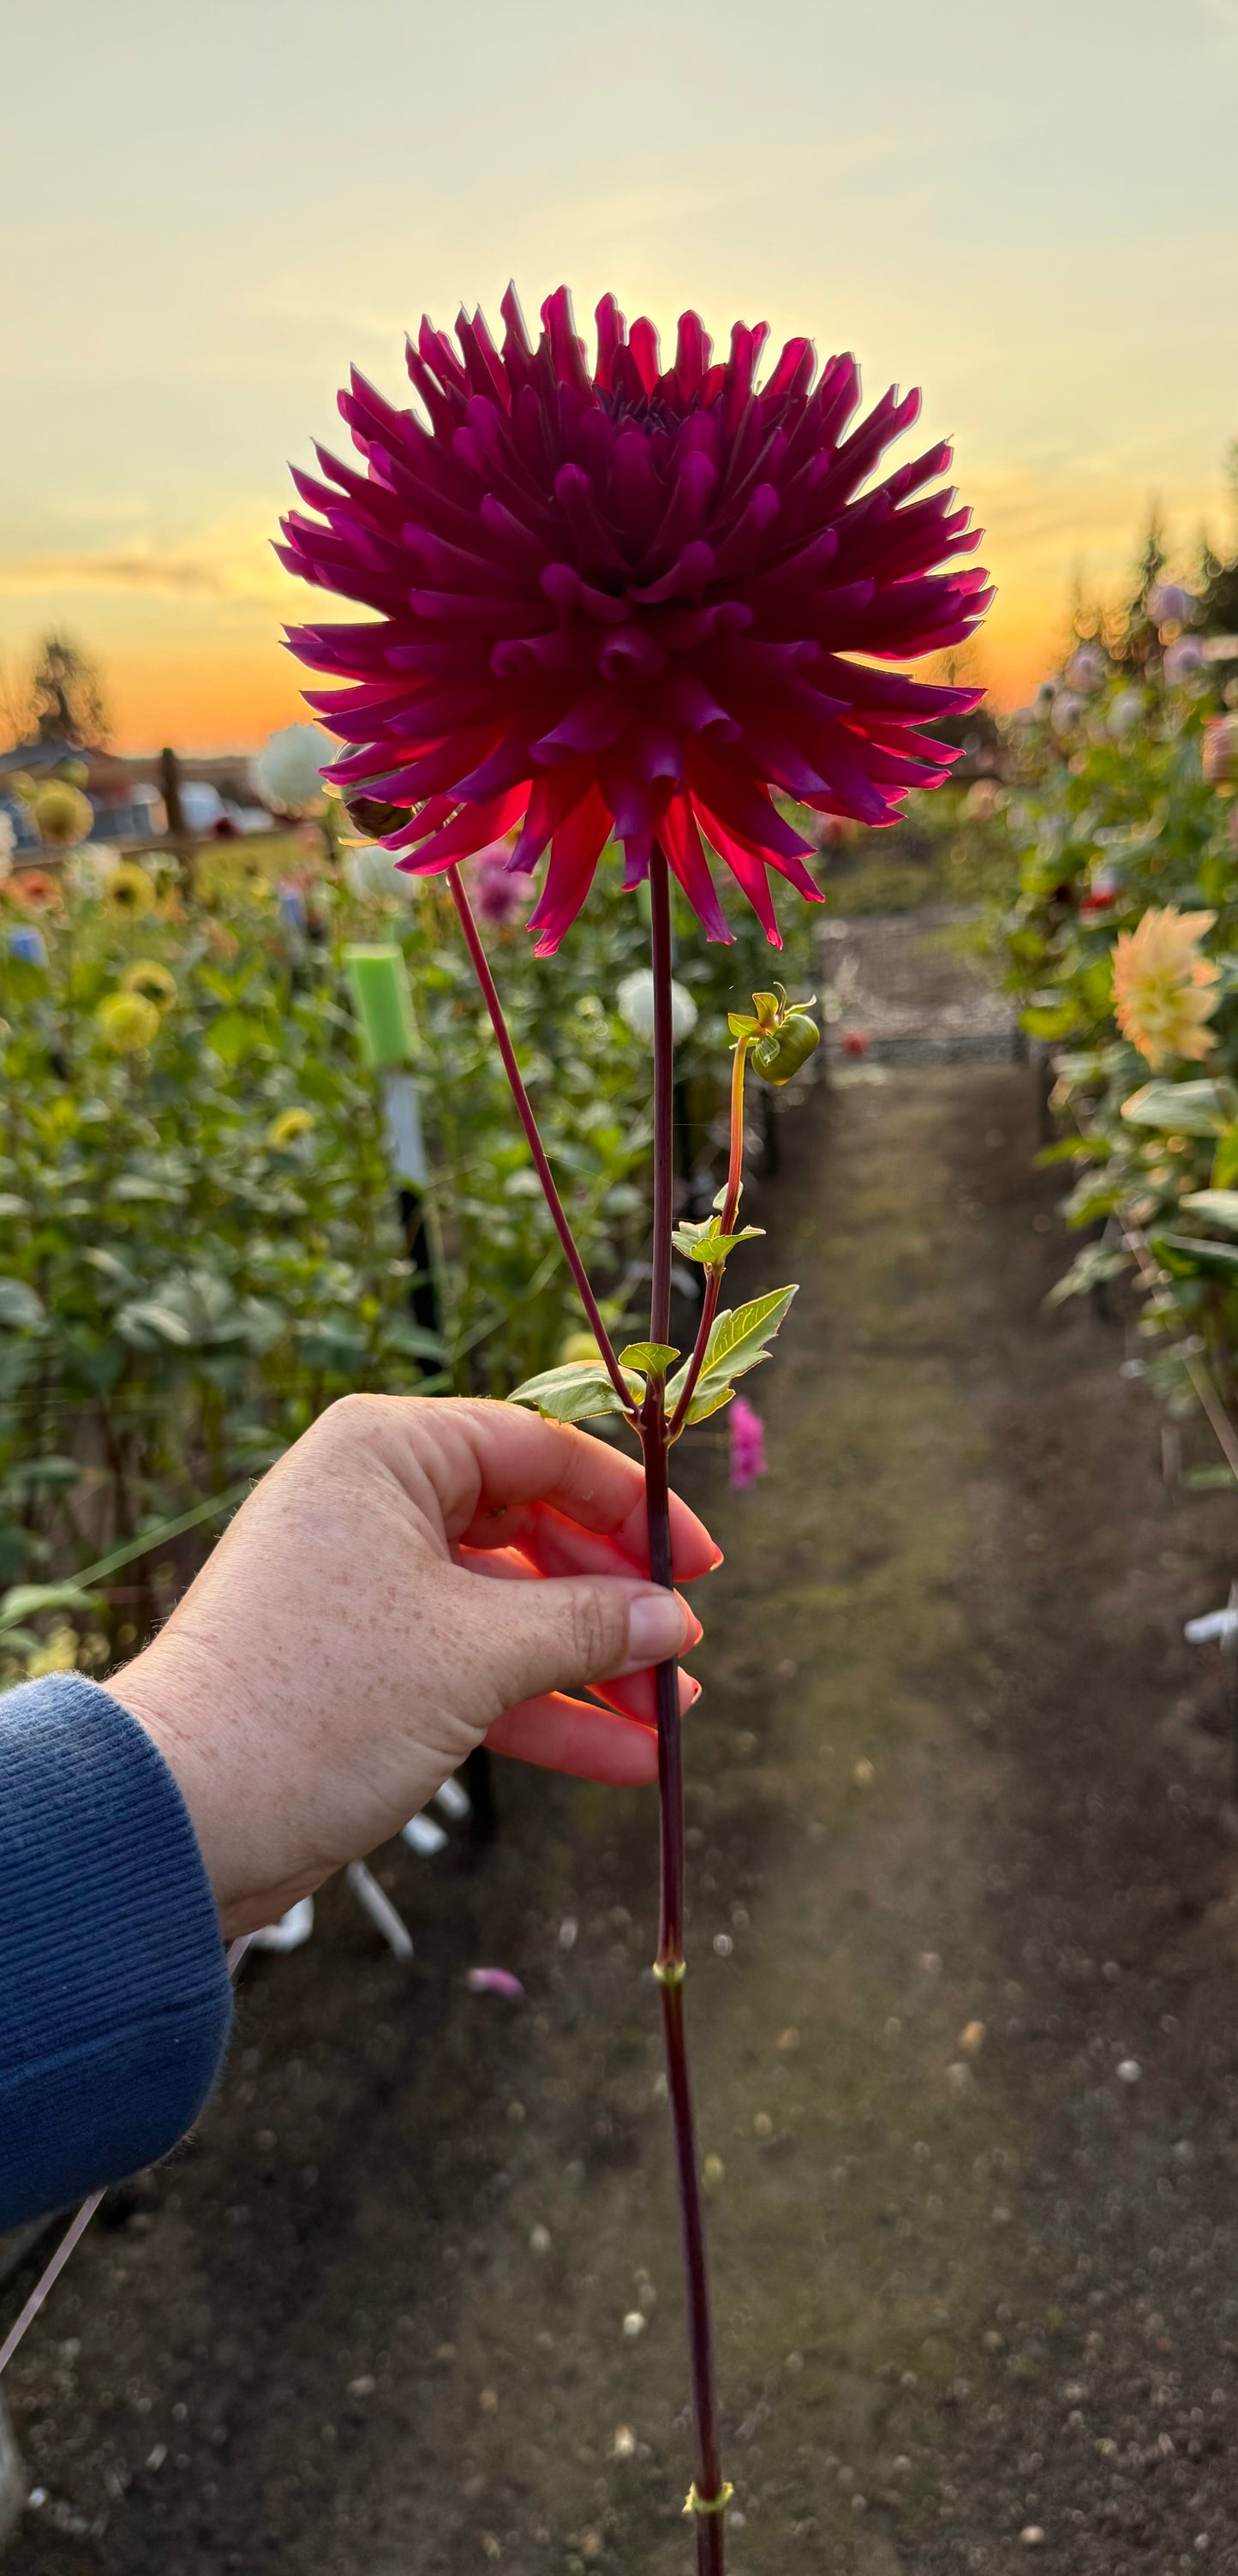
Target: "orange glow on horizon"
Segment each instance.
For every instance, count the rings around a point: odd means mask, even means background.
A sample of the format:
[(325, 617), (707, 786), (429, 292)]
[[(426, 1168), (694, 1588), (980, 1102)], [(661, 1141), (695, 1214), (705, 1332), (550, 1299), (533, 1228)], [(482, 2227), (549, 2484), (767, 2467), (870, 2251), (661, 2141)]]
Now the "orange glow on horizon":
[[(154, 649), (117, 651), (102, 663), (115, 750), (146, 753), (168, 744), (185, 754), (258, 750), (276, 728), (310, 720), (298, 683), (296, 668), (274, 634), (268, 642), (256, 640), (215, 652), (200, 645), (179, 654)], [(985, 684), (993, 705), (1004, 710), (1026, 702), (1054, 659), (1040, 620), (1025, 626), (1013, 616), (991, 640), (981, 633), (974, 656), (974, 679)]]

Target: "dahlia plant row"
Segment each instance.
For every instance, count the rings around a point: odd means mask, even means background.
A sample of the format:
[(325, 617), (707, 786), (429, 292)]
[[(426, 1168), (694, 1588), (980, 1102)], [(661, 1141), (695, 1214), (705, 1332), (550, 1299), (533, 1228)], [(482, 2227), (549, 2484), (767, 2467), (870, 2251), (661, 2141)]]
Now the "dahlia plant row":
[[(22, 1586), (28, 1607), (0, 1623), (0, 1685), (50, 1658), (98, 1663), (157, 1607), (145, 1562), (116, 1578), (130, 1600), (107, 1611), (68, 1599), (77, 1570), (261, 1470), (333, 1396), (356, 1387), (501, 1393), (570, 1350), (580, 1310), (499, 1066), (478, 1029), (452, 903), (440, 887), (410, 887), (373, 848), (345, 851), (341, 876), (317, 832), (204, 848), (187, 882), (167, 858), (119, 865), (88, 843), (0, 879), (0, 1595)], [(603, 903), (554, 971), (531, 955), (519, 890), (485, 854), (470, 875), (486, 941), (502, 972), (517, 1044), (580, 1240), (616, 1329), (638, 1289), (650, 1147), (651, 1045), (626, 979), (638, 973), (648, 935), (630, 904)], [(350, 941), (399, 945), (412, 985), (438, 1312), (428, 1330), (399, 1216), (375, 1083), (362, 1061), (343, 958)], [(681, 1161), (708, 1169), (710, 1130), (726, 1099), (707, 1069), (724, 1055), (727, 1005), (742, 993), (748, 957), (719, 949), (680, 961), (681, 1009), (693, 1025), (683, 1050)], [(178, 1579), (212, 1539), (207, 1525), (180, 1545)], [(793, 962), (806, 978), (808, 934), (801, 926)]]
[(1045, 1155), (1078, 1167), (1065, 1213), (1090, 1238), (1057, 1290), (1063, 1297), (1127, 1275), (1140, 1305), (1148, 1375), (1177, 1410), (1197, 1402), (1202, 1355), (1228, 1408), (1238, 1401), (1238, 790), (1237, 638), (1209, 651), (1190, 629), (1195, 602), (1167, 586), (1150, 602), (1163, 627), (1134, 667), (1087, 641), (1014, 735), (1008, 823), (1021, 861), (1021, 892), (1002, 929), (1008, 980), (1021, 1002), (1023, 1027), (1049, 1050), (1062, 1133)]
[[(531, 1156), (596, 1349), (517, 1386), (514, 1398), (563, 1423), (606, 1417), (638, 1443), (646, 1472), (648, 1571), (670, 1585), (669, 1455), (685, 1429), (732, 1404), (736, 1379), (761, 1363), (795, 1292), (792, 1285), (728, 1305), (726, 1273), (752, 1234), (742, 1210), (747, 1079), (786, 1084), (818, 1041), (803, 995), (766, 976), (730, 1016), (730, 1146), (726, 1177), (710, 1210), (685, 1209), (675, 1185), (675, 889), (708, 943), (734, 939), (715, 868), (781, 947), (771, 874), (797, 898), (818, 899), (811, 846), (773, 797), (775, 788), (816, 816), (892, 824), (908, 792), (941, 783), (953, 757), (925, 724), (975, 704), (975, 691), (926, 686), (893, 666), (967, 638), (989, 599), (984, 572), (947, 563), (974, 550), (979, 535), (941, 480), (950, 451), (939, 443), (876, 479), (886, 449), (915, 421), (920, 397), (890, 392), (861, 417), (856, 362), (792, 339), (762, 376), (766, 329), (736, 323), (721, 361), (695, 312), (681, 315), (669, 365), (648, 318), (628, 326), (612, 296), (599, 304), (592, 364), (563, 288), (545, 303), (535, 339), (509, 289), (498, 346), (480, 313), (458, 315), (454, 340), (425, 321), (406, 358), (415, 404), (398, 408), (355, 373), (339, 399), (354, 458), (318, 451), (319, 474), (295, 474), (301, 508), (285, 520), (282, 561), (310, 585), (367, 613), (293, 628), (290, 645), (325, 680), (306, 699), (343, 748), (327, 773), (406, 873), (445, 877)], [(529, 922), (541, 958), (563, 957), (565, 1019), (573, 950), (606, 846), (622, 849), (625, 892), (647, 901), (654, 1069), (650, 1285), (646, 1333), (616, 1347), (519, 1062), (500, 985), (481, 939), (460, 863), (508, 833), (508, 878), (543, 873)], [(673, 1659), (656, 1670), (662, 1904), (657, 1959), (683, 2243), (694, 2447), (687, 2503), (700, 2576), (721, 2576), (727, 2499), (685, 2017), (685, 1859), (679, 1674)], [(672, 1343), (674, 1256), (704, 1279), (684, 1348)]]

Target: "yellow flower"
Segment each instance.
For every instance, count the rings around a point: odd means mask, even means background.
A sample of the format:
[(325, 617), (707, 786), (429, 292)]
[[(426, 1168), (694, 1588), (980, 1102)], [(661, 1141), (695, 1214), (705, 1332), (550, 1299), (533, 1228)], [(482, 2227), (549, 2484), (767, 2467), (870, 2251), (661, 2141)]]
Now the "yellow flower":
[(122, 991), (138, 995), (154, 1005), (161, 1014), (172, 1007), (177, 998), (177, 986), (169, 970), (159, 960), (141, 959), (132, 963), (121, 978)]
[(29, 1659), (26, 1668), (27, 1678), (34, 1679), (51, 1674), (74, 1670), (77, 1664), (78, 1644), (76, 1634), (72, 1627), (65, 1624), (54, 1628), (46, 1644)]
[(93, 821), (93, 808), (77, 787), (67, 782), (53, 781), (37, 789), (31, 801), (31, 810), (42, 840), (50, 847), (67, 847), (80, 843), (88, 837)]
[(133, 919), (143, 918), (154, 909), (157, 899), (157, 889), (149, 873), (139, 863), (121, 862), (107, 880), (102, 899), (104, 910), (113, 914)]
[(1219, 968), (1200, 953), (1198, 943), (1217, 918), (1212, 911), (1181, 913), (1172, 905), (1147, 910), (1133, 932), (1118, 935), (1113, 958), (1114, 1007), (1120, 1029), (1155, 1071), (1174, 1059), (1201, 1060), (1216, 1045), (1215, 1034), (1203, 1025), (1217, 1008)]
[(96, 1022), (105, 1044), (118, 1053), (132, 1053), (149, 1047), (160, 1027), (160, 1014), (153, 1001), (140, 992), (118, 992), (105, 998), (96, 1012)]
[(293, 1107), (279, 1114), (272, 1122), (267, 1131), (267, 1143), (278, 1151), (284, 1149), (312, 1130), (315, 1124), (314, 1116), (307, 1109)]

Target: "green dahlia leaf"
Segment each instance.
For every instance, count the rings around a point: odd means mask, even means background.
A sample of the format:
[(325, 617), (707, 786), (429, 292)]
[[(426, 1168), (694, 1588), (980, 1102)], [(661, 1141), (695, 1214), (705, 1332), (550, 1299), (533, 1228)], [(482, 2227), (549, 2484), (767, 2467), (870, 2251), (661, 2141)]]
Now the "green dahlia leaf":
[(1230, 1113), (1215, 1081), (1195, 1079), (1183, 1082), (1151, 1081), (1122, 1102), (1122, 1116), (1128, 1123), (1186, 1135), (1206, 1136), (1219, 1133), (1229, 1122)]
[[(763, 1361), (768, 1355), (766, 1345), (774, 1338), (798, 1288), (793, 1285), (768, 1293), (735, 1310), (724, 1310), (717, 1316), (710, 1335), (701, 1372), (686, 1418), (691, 1424), (704, 1419), (728, 1401), (733, 1389), (732, 1381)], [(673, 1408), (687, 1383), (687, 1364), (671, 1382), (667, 1390), (667, 1404)]]
[[(563, 1365), (527, 1380), (511, 1394), (509, 1401), (530, 1405), (547, 1418), (570, 1423), (607, 1414), (621, 1414), (624, 1409), (610, 1379), (600, 1363), (580, 1362)], [(644, 1393), (644, 1381), (634, 1373), (627, 1373), (634, 1403), (640, 1403)]]
[(680, 1355), (676, 1347), (650, 1342), (635, 1342), (625, 1347), (619, 1355), (621, 1368), (635, 1370), (647, 1375), (664, 1376), (667, 1368)]

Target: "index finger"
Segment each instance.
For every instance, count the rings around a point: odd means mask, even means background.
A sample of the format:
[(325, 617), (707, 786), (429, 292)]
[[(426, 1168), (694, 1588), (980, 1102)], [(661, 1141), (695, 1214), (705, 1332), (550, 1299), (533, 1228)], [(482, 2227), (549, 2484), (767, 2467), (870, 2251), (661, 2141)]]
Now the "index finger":
[[(419, 1462), (433, 1473), (449, 1540), (485, 1549), (513, 1545), (530, 1518), (527, 1506), (548, 1505), (572, 1522), (611, 1541), (639, 1573), (649, 1571), (643, 1466), (608, 1443), (510, 1404), (482, 1399), (437, 1400), (424, 1409), (433, 1415), (443, 1467), (439, 1474), (423, 1454)], [(703, 1524), (680, 1497), (671, 1496), (670, 1515), (674, 1571), (687, 1580), (721, 1563), (721, 1551)]]

